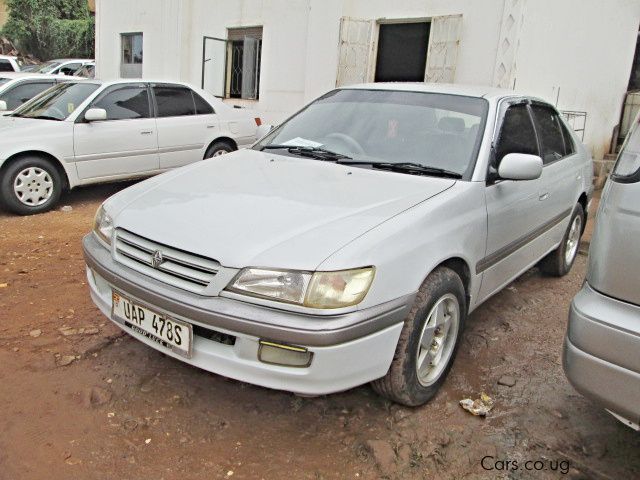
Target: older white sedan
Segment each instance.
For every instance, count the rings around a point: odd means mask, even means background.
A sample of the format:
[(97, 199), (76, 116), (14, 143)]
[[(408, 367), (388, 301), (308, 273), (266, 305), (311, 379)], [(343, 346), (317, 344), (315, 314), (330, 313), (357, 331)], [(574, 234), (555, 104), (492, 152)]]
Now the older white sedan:
[(0, 201), (12, 212), (25, 215), (46, 211), (55, 205), (64, 189), (94, 183), (148, 176), (207, 158), (227, 153), (255, 142), (260, 119), (249, 110), (232, 108), (206, 92), (181, 83), (160, 81), (127, 81), (106, 82), (94, 81), (73, 81), (56, 85), (15, 110), (13, 114), (3, 118), (0, 124)]

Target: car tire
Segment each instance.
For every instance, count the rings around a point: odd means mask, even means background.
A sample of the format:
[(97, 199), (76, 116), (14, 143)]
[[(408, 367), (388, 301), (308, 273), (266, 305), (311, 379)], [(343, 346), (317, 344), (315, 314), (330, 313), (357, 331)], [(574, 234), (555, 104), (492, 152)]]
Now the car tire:
[[(391, 365), (386, 375), (372, 383), (373, 389), (381, 395), (394, 402), (407, 406), (418, 406), (426, 403), (435, 395), (444, 381), (453, 363), (460, 341), (466, 318), (467, 307), (464, 285), (458, 274), (447, 267), (439, 267), (430, 274), (420, 287), (413, 305), (404, 323)], [(446, 333), (444, 325), (449, 322)], [(423, 369), (418, 364), (422, 363)]]
[(0, 179), (0, 198), (8, 210), (19, 215), (28, 215), (46, 212), (56, 205), (61, 195), (63, 187), (63, 178), (56, 166), (50, 161), (42, 157), (30, 156), (21, 158), (8, 164), (3, 170)]
[(204, 158), (207, 159), (214, 157), (223, 155), (231, 152), (237, 150), (237, 146), (236, 148), (230, 141), (221, 140), (213, 143), (207, 150)]
[(556, 249), (548, 254), (540, 263), (539, 267), (542, 272), (548, 275), (560, 277), (565, 275), (570, 271), (577, 256), (581, 237), (584, 230), (585, 213), (581, 204), (577, 204), (574, 208), (570, 221), (561, 243)]

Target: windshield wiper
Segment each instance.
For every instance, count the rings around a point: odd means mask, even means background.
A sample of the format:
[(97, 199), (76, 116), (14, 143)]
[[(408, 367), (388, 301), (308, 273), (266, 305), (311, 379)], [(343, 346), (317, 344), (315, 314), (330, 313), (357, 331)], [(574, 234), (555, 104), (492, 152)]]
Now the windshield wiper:
[[(403, 172), (427, 175), (437, 175), (445, 177), (458, 178), (462, 178), (462, 174), (445, 168), (436, 167), (432, 167), (418, 163), (408, 162), (390, 163), (392, 162), (369, 162), (372, 168), (378, 168), (386, 170), (391, 170), (399, 172)], [(352, 162), (343, 162), (349, 164)], [(366, 162), (358, 162), (362, 164)]]
[(320, 147), (287, 145), (285, 144), (272, 144), (261, 147), (261, 150), (285, 149), (290, 153), (322, 160), (330, 160), (332, 161), (347, 160), (351, 159), (351, 157)]

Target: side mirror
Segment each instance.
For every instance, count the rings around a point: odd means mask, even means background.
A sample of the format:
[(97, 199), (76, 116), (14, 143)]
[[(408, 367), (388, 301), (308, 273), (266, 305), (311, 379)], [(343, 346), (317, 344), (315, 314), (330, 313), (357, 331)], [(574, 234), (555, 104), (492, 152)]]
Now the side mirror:
[(270, 125), (263, 124), (259, 126), (258, 125), (256, 132), (256, 139), (260, 139), (265, 136), (273, 130), (274, 126)]
[(91, 108), (86, 111), (84, 118), (88, 122), (102, 121), (107, 120), (107, 113), (105, 109), (97, 108)]
[(7, 111), (8, 109), (8, 107), (6, 101), (2, 100), (0, 100), (0, 111)]
[(512, 153), (504, 156), (501, 161), (498, 170), (498, 174), (500, 178), (510, 180), (533, 180), (538, 178), (542, 175), (543, 161), (539, 156), (519, 153)]

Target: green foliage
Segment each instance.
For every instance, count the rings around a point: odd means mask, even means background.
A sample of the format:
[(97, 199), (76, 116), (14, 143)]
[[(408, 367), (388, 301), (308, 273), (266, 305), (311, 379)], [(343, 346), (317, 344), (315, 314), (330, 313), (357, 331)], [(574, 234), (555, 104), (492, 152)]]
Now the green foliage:
[(94, 54), (95, 30), (94, 19), (88, 9), (87, 0), (6, 0), (9, 11), (9, 17), (3, 29), (2, 34), (10, 39), (24, 54), (31, 54), (42, 60), (46, 60), (58, 57), (71, 57), (92, 58)]

